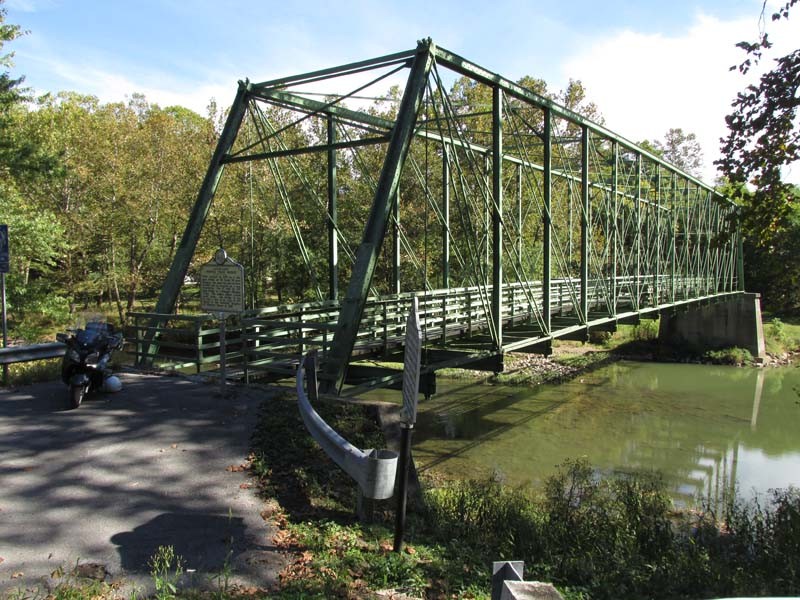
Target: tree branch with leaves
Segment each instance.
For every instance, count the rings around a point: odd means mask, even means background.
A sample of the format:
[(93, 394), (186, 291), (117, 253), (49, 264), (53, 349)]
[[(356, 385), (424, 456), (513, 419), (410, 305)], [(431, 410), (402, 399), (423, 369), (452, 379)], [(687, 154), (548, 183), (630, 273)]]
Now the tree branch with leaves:
[[(743, 202), (742, 218), (746, 231), (758, 233), (761, 243), (769, 243), (770, 236), (787, 226), (792, 202), (797, 201), (796, 188), (783, 180), (784, 169), (800, 160), (800, 125), (798, 119), (800, 76), (800, 47), (786, 55), (775, 59), (775, 66), (761, 76), (758, 84), (752, 84), (738, 94), (732, 105), (734, 111), (725, 118), (729, 131), (727, 137), (721, 139), (721, 158), (715, 162), (723, 176), (734, 184), (748, 184), (754, 187), (753, 195), (739, 199)], [(756, 43), (740, 42), (737, 46), (746, 52), (745, 61), (730, 68), (746, 74), (763, 60), (765, 52), (773, 47), (766, 30), (764, 15), (766, 0), (762, 9), (762, 26), (760, 38)], [(790, 0), (772, 15), (772, 21), (788, 19), (790, 10), (799, 0)]]

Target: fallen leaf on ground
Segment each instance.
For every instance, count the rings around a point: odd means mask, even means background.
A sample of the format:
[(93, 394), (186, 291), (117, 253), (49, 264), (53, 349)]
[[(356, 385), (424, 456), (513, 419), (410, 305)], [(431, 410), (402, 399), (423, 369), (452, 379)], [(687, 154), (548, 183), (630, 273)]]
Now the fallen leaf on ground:
[(411, 546), (406, 546), (405, 548), (405, 552), (410, 555), (412, 555), (416, 554), (416, 549)]
[(11, 575), (11, 579), (16, 579), (24, 576), (24, 573), (22, 572), (16, 572)]
[(248, 489), (252, 487), (252, 484), (250, 483), (243, 483), (239, 485), (240, 490), (241, 489)]
[(175, 449), (179, 446), (178, 445), (177, 443), (173, 443), (171, 446), (171, 448)]

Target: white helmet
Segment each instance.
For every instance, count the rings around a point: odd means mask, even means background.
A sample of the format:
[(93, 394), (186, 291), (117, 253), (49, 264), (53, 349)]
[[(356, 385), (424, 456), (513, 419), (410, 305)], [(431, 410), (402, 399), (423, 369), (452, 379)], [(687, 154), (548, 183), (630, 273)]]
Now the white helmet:
[(112, 375), (104, 379), (103, 386), (103, 391), (108, 392), (119, 392), (122, 388), (122, 384), (119, 378), (113, 375)]

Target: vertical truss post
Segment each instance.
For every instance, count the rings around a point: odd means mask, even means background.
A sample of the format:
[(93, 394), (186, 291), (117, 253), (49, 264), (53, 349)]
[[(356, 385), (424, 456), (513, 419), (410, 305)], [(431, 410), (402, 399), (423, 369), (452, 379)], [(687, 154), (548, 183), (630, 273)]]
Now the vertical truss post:
[(613, 315), (616, 316), (617, 310), (617, 279), (618, 253), (618, 209), (619, 205), (618, 198), (618, 174), (619, 152), (619, 144), (615, 139), (612, 143), (612, 179), (611, 183), (612, 205), (612, 226), (611, 235), (612, 239), (611, 244), (612, 253), (611, 262), (612, 266), (611, 273), (611, 283), (610, 287)]
[(690, 295), (690, 288), (691, 284), (690, 279), (691, 260), (690, 247), (690, 205), (689, 180), (685, 178), (684, 187), (685, 204), (684, 241), (683, 247), (684, 261), (684, 270), (683, 299), (688, 299)]
[(374, 273), (378, 256), (384, 239), (392, 205), (396, 203), (400, 175), (408, 153), (415, 123), (419, 112), (433, 60), (434, 45), (429, 38), (419, 42), (416, 53), (411, 63), (410, 73), (392, 132), (370, 212), (356, 256), (352, 274), (340, 312), (330, 351), (323, 366), (323, 384), (325, 392), (340, 391), (345, 379), (347, 369), (361, 320), (369, 289)]
[(483, 256), (485, 277), (484, 280), (484, 285), (488, 286), (490, 279), (489, 268), (491, 256), (490, 225), (492, 216), (491, 205), (491, 200), (488, 196), (492, 185), (491, 178), (491, 172), (490, 157), (488, 153), (484, 157), (484, 177), (485, 181), (484, 186), (484, 239), (485, 243), (484, 250), (484, 258)]
[(448, 160), (448, 146), (443, 143), (442, 150), (442, 213), (443, 217), (442, 232), (442, 287), (448, 290), (450, 279), (449, 275), (450, 273), (450, 168)]
[(338, 240), (337, 236), (338, 214), (338, 206), (337, 197), (338, 193), (337, 174), (337, 158), (335, 146), (336, 140), (336, 124), (333, 116), (329, 115), (327, 119), (327, 141), (329, 148), (327, 154), (327, 177), (328, 199), (328, 249), (329, 271), (329, 299), (338, 300)]
[(543, 212), (542, 216), (543, 224), (543, 260), (542, 291), (543, 295), (542, 318), (545, 331), (543, 333), (549, 335), (551, 328), (551, 250), (552, 221), (551, 214), (552, 190), (552, 131), (551, 112), (549, 108), (544, 107), (543, 158)]
[(636, 230), (635, 237), (636, 241), (635, 258), (636, 261), (635, 266), (635, 304), (633, 308), (637, 311), (641, 309), (642, 288), (641, 281), (642, 274), (641, 271), (641, 237), (642, 231), (641, 210), (642, 202), (641, 193), (642, 189), (641, 184), (641, 176), (642, 158), (641, 153), (637, 152), (636, 157), (635, 186), (635, 210)]
[(678, 213), (677, 206), (677, 175), (673, 172), (671, 175), (670, 213), (672, 217), (671, 238), (670, 261), (670, 302), (674, 304), (676, 299), (676, 255), (677, 217)]
[(660, 165), (656, 164), (656, 176), (655, 178), (656, 196), (655, 200), (656, 204), (655, 208), (656, 246), (656, 260), (654, 276), (654, 285), (655, 301), (654, 306), (660, 305), (661, 252), (662, 248), (662, 229), (661, 225), (662, 221), (661, 206), (661, 187), (662, 183), (661, 174), (661, 169)]
[(516, 171), (517, 195), (517, 256), (516, 258), (519, 265), (519, 272), (523, 274), (524, 270), (522, 265), (523, 249), (523, 207), (522, 209), (523, 197), (522, 189), (523, 185), (523, 164), (518, 164)]
[(492, 227), (492, 319), (494, 324), (495, 344), (498, 351), (502, 350), (503, 344), (502, 328), (503, 324), (502, 306), (503, 292), (502, 288), (503, 282), (502, 272), (503, 234), (502, 220), (503, 216), (503, 191), (502, 170), (503, 154), (502, 127), (502, 109), (503, 93), (499, 86), (495, 86), (493, 90), (492, 123), (492, 196), (493, 202)]
[(401, 246), (400, 223), (400, 190), (399, 185), (395, 193), (393, 203), (393, 228), (392, 271), (392, 293), (397, 294), (401, 294), (401, 283), (400, 279), (401, 263)]
[[(156, 314), (170, 314), (173, 310), (210, 208), (224, 167), (222, 161), (230, 150), (236, 138), (247, 107), (250, 83), (240, 81), (238, 89), (196, 200), (184, 232), (161, 290), (155, 309)], [(150, 323), (151, 330), (145, 334), (140, 364), (148, 364), (152, 362), (151, 356), (157, 351), (158, 342), (155, 336), (156, 323)]]
[[(740, 219), (737, 218), (735, 234), (736, 238), (735, 242), (736, 246), (736, 257), (737, 291), (745, 291), (744, 271), (743, 250), (743, 238), (740, 226)], [(741, 212), (737, 210), (740, 218)]]
[(583, 125), (581, 132), (581, 232), (580, 287), (580, 308), (583, 324), (587, 324), (589, 320), (588, 315), (589, 258), (589, 212), (590, 208), (589, 195), (589, 146), (590, 138), (588, 126)]

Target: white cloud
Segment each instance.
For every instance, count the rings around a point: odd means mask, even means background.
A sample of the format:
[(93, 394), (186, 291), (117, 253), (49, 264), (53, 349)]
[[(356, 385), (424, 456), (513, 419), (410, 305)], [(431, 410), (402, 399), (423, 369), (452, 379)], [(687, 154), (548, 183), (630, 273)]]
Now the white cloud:
[[(711, 183), (716, 175), (713, 161), (718, 157), (719, 141), (727, 132), (724, 119), (736, 94), (757, 75), (747, 79), (728, 68), (744, 59), (744, 53), (734, 46), (738, 41), (758, 39), (758, 17), (732, 21), (722, 21), (699, 13), (690, 28), (682, 35), (673, 37), (657, 34), (644, 34), (626, 30), (595, 40), (588, 40), (586, 46), (563, 62), (563, 76), (580, 79), (586, 87), (589, 98), (597, 104), (605, 118), (607, 127), (633, 141), (648, 139), (662, 139), (668, 128), (677, 127), (695, 133), (704, 151), (705, 165), (702, 178)], [(776, 44), (769, 56), (779, 56), (793, 49), (800, 38), (800, 23), (796, 20), (768, 24), (771, 40)]]

